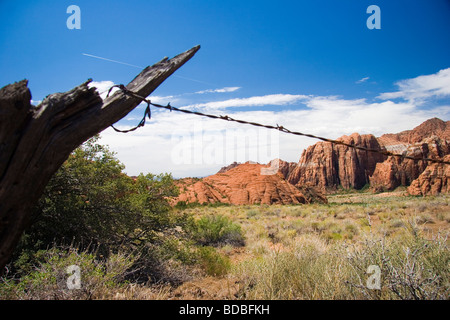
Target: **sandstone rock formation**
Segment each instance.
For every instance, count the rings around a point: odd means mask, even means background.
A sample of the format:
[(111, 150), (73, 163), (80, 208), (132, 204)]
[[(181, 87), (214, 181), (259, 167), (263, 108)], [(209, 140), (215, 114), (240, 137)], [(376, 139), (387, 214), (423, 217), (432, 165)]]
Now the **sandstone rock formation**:
[[(387, 157), (383, 155), (371, 152), (367, 152), (325, 142), (319, 142), (304, 150), (298, 164), (294, 167), (289, 167), (289, 172), (286, 176), (287, 180), (298, 187), (305, 185), (314, 185), (324, 192), (329, 192), (335, 190), (340, 186), (346, 189), (351, 188), (359, 189), (369, 183), (373, 191), (392, 190), (399, 186), (408, 186), (423, 173), (429, 164), (425, 161), (416, 161), (395, 157)], [(446, 122), (436, 118), (432, 118), (413, 129), (394, 134), (385, 134), (378, 138), (372, 135), (360, 135), (356, 133), (339, 138), (338, 140), (372, 149), (389, 151), (419, 158), (441, 158), (450, 152), (450, 121)]]
[[(407, 186), (411, 184), (413, 180), (417, 179), (419, 176), (427, 167), (429, 165), (427, 161), (416, 161), (395, 157), (388, 157), (388, 159), (382, 163), (378, 163), (374, 172), (370, 179), (371, 188), (375, 191), (379, 191), (392, 190), (399, 186)], [(450, 142), (437, 136), (432, 136), (417, 143), (413, 143), (408, 145), (404, 145), (404, 154), (420, 158), (440, 158), (446, 154), (450, 153)], [(389, 150), (389, 145), (384, 145), (385, 148)]]
[[(445, 122), (436, 118), (432, 118), (413, 129), (394, 134), (386, 134), (377, 139), (385, 149), (389, 151), (421, 158), (425, 157), (430, 158), (441, 158), (450, 153), (450, 121)], [(378, 163), (374, 172), (370, 179), (371, 188), (376, 191), (392, 190), (399, 186), (409, 186), (427, 167), (429, 163), (425, 161), (416, 161), (399, 158), (389, 157), (384, 163)]]
[(444, 121), (438, 118), (432, 118), (427, 120), (418, 126), (411, 130), (402, 131), (402, 132), (394, 134), (386, 134), (382, 135), (379, 139), (384, 143), (386, 143), (386, 140), (390, 140), (404, 143), (409, 144), (417, 143), (431, 136), (446, 137), (448, 140), (450, 136), (450, 121)]
[(234, 162), (230, 164), (230, 165), (222, 167), (217, 173), (224, 173), (229, 170), (241, 164), (237, 162)]
[(274, 171), (279, 171), (286, 180), (289, 175), (290, 175), (297, 166), (297, 163), (293, 162), (289, 162), (279, 159), (274, 159), (268, 163), (269, 167)]
[[(438, 163), (434, 163), (428, 166), (420, 175), (416, 180), (414, 180), (408, 188), (408, 192), (413, 195), (436, 195), (440, 193), (450, 193), (450, 166), (448, 165)], [(444, 157), (444, 161), (450, 161), (450, 154)]]
[(173, 199), (173, 204), (183, 201), (187, 203), (213, 203), (217, 202), (235, 204), (295, 204), (317, 202), (326, 202), (326, 198), (311, 187), (307, 188), (305, 187), (303, 192), (298, 188), (286, 181), (280, 171), (270, 175), (260, 173), (271, 166), (254, 163), (244, 163), (230, 169), (225, 172), (216, 174), (200, 179), (182, 179), (177, 182), (180, 189), (180, 194), (177, 198)]
[[(323, 191), (337, 189), (340, 185), (346, 189), (351, 188), (359, 189), (369, 183), (369, 177), (373, 174), (376, 164), (385, 160), (386, 156), (376, 153), (358, 150), (342, 145), (336, 145), (326, 142), (319, 142), (309, 147), (303, 152), (299, 162), (295, 168), (288, 176), (287, 180), (296, 186), (311, 185), (318, 187)], [(362, 135), (355, 133), (349, 136), (344, 136), (338, 139), (346, 143), (361, 146), (372, 149), (383, 150), (378, 141), (373, 135)]]

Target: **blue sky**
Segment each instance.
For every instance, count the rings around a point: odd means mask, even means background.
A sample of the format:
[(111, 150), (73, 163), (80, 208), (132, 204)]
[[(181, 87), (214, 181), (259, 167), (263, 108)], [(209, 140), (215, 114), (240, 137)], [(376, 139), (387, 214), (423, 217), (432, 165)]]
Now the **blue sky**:
[[(162, 84), (152, 95), (154, 101), (221, 114), (226, 114), (271, 124), (279, 123), (295, 131), (302, 131), (334, 138), (354, 132), (379, 134), (410, 129), (430, 117), (436, 116), (446, 120), (450, 120), (450, 18), (450, 0), (418, 1), (347, 0), (339, 1), (228, 1), (201, 0), (185, 1), (35, 1), (0, 1), (0, 86), (26, 78), (36, 104), (50, 93), (66, 91), (90, 78), (104, 91), (110, 84), (127, 83), (139, 72), (138, 68), (89, 57), (84, 53), (144, 67), (152, 64), (167, 56), (171, 57), (198, 44), (202, 47), (195, 57)], [(102, 133), (104, 140), (125, 164), (128, 174), (143, 172), (173, 172), (175, 177), (209, 175), (231, 160), (267, 162), (274, 155), (289, 161), (298, 161), (302, 150), (317, 141), (297, 137), (271, 136), (272, 152), (267, 152), (266, 133), (259, 131), (240, 132), (237, 126), (155, 111), (151, 123), (138, 132), (124, 136), (108, 130)], [(73, 4), (81, 8), (81, 30), (70, 30), (66, 27), (67, 7)], [(368, 5), (377, 4), (381, 10), (381, 29), (369, 30), (366, 25)], [(117, 125), (126, 127), (136, 124), (143, 111), (139, 106)], [(227, 140), (232, 134), (246, 139), (245, 152), (237, 152), (240, 146)]]

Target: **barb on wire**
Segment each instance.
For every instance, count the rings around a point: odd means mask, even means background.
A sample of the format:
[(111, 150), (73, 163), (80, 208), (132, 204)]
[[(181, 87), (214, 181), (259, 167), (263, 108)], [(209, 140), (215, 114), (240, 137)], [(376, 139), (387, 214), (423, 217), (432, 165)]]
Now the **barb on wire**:
[(176, 111), (211, 118), (235, 122), (270, 129), (277, 130), (285, 133), (312, 138), (338, 145), (341, 145), (355, 149), (370, 152), (382, 154), (386, 156), (390, 156), (417, 161), (426, 161), (450, 165), (450, 161), (445, 161), (441, 159), (436, 159), (424, 157), (420, 158), (406, 155), (406, 153), (398, 154), (385, 150), (373, 149), (360, 146), (343, 142), (344, 141), (330, 139), (310, 134), (300, 132), (292, 131), (284, 127), (277, 124), (276, 126), (262, 124), (233, 118), (226, 115), (221, 115), (219, 116), (200, 112), (177, 108), (170, 105), (170, 103), (166, 106), (153, 103), (149, 100), (127, 89), (123, 84), (112, 86), (110, 89), (107, 96), (108, 97), (112, 89), (115, 87), (119, 88), (124, 94), (131, 96), (147, 103), (147, 107), (142, 120), (136, 127), (126, 130), (119, 130), (113, 127), (113, 129), (119, 132), (125, 133), (136, 130), (136, 129), (145, 125), (145, 119), (147, 115), (150, 120), (151, 116), (150, 111), (150, 105), (159, 108), (167, 109), (171, 111)]

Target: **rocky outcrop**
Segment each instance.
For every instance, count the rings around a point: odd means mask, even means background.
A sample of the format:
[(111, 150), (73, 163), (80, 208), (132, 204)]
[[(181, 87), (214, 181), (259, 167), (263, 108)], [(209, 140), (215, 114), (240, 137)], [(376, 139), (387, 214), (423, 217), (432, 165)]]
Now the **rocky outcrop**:
[(444, 121), (438, 118), (432, 118), (427, 120), (418, 126), (411, 130), (402, 131), (402, 132), (394, 134), (386, 134), (382, 135), (379, 139), (382, 144), (390, 145), (388, 141), (399, 142), (403, 143), (407, 145), (417, 143), (423, 140), (432, 136), (436, 136), (446, 138), (448, 140), (450, 136), (450, 121)]
[[(287, 180), (296, 186), (311, 185), (315, 186), (324, 191), (334, 190), (341, 186), (346, 189), (351, 188), (359, 189), (369, 183), (369, 178), (375, 170), (376, 164), (385, 160), (386, 156), (378, 153), (363, 151), (341, 145), (336, 145), (326, 142), (319, 142), (314, 145), (309, 147), (303, 152), (299, 162), (295, 168), (288, 176)], [(352, 144), (372, 149), (383, 150), (375, 136), (371, 135), (362, 135), (355, 133), (349, 136), (344, 136), (338, 139), (348, 144)]]
[(241, 164), (237, 162), (234, 162), (230, 164), (230, 165), (222, 167), (217, 173), (224, 173), (229, 170), (236, 167), (237, 166)]
[[(413, 129), (394, 134), (385, 134), (377, 139), (386, 150), (396, 153), (420, 158), (441, 158), (450, 153), (450, 121), (445, 122), (437, 118), (432, 118)], [(381, 191), (392, 190), (399, 186), (408, 186), (424, 172), (429, 164), (427, 161), (416, 161), (400, 158), (389, 157), (385, 162), (377, 164), (376, 168), (370, 180), (371, 188), (375, 191)]]
[[(437, 163), (432, 164), (428, 165), (426, 169), (420, 174), (418, 178), (411, 183), (407, 190), (411, 195), (436, 195), (440, 193), (450, 193), (450, 166), (445, 164)], [(444, 161), (450, 161), (450, 154), (444, 157)]]
[[(352, 188), (359, 189), (368, 184), (375, 191), (392, 190), (399, 186), (408, 186), (424, 172), (429, 163), (421, 160), (417, 161), (396, 157), (389, 157), (376, 153), (363, 151), (340, 145), (335, 145), (325, 142), (319, 142), (304, 150), (298, 164), (294, 167), (289, 167), (289, 172), (286, 177), (289, 182), (299, 187), (303, 185), (314, 185), (324, 192), (334, 191), (340, 186), (346, 189)], [(338, 139), (346, 143), (357, 145), (372, 149), (389, 151), (398, 154), (402, 154), (419, 158), (441, 158), (450, 153), (450, 121), (446, 122), (436, 118), (425, 121), (425, 122), (413, 129), (394, 134), (385, 134), (378, 138), (372, 135), (360, 135), (356, 133), (349, 136), (344, 136)]]
[(287, 182), (280, 171), (273, 174), (264, 174), (265, 170), (271, 166), (254, 163), (245, 163), (237, 166), (222, 173), (218, 173), (201, 179), (182, 179), (177, 182), (180, 190), (180, 195), (172, 201), (175, 204), (181, 201), (188, 203), (198, 202), (199, 203), (214, 203), (219, 202), (233, 204), (295, 204), (317, 202), (326, 202), (326, 198), (319, 192), (310, 187), (302, 190)]
[(272, 168), (274, 172), (276, 170), (281, 173), (281, 174), (285, 179), (294, 171), (297, 166), (297, 163), (293, 162), (289, 162), (279, 159), (275, 159), (271, 161), (268, 164), (270, 168)]
[[(371, 188), (375, 191), (381, 191), (392, 190), (399, 186), (409, 186), (428, 166), (428, 161), (416, 161), (395, 157), (390, 157), (382, 163), (378, 163), (374, 172), (370, 179)], [(436, 136), (430, 136), (432, 137), (426, 138), (417, 143), (407, 144), (404, 145), (403, 152), (398, 152), (409, 156), (413, 156), (419, 158), (432, 158), (437, 159), (442, 157), (450, 152), (450, 143), (443, 138)], [(390, 150), (389, 145), (384, 145), (386, 149)], [(397, 143), (396, 148), (401, 144)]]

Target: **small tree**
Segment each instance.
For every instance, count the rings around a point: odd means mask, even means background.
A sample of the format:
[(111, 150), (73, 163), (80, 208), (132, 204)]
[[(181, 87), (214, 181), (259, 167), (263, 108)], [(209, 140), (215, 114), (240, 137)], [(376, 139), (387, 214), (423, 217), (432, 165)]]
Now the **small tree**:
[(26, 233), (21, 247), (32, 249), (44, 249), (55, 241), (67, 244), (74, 243), (81, 247), (89, 245), (101, 246), (107, 251), (120, 245), (125, 246), (143, 239), (150, 241), (155, 233), (161, 231), (170, 226), (170, 206), (166, 198), (178, 195), (178, 190), (170, 174), (148, 175), (141, 174), (135, 180), (122, 172), (124, 167), (114, 156), (108, 148), (97, 143), (98, 135), (74, 151), (69, 158), (55, 174), (50, 181), (45, 190), (34, 213), (34, 222)]

